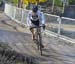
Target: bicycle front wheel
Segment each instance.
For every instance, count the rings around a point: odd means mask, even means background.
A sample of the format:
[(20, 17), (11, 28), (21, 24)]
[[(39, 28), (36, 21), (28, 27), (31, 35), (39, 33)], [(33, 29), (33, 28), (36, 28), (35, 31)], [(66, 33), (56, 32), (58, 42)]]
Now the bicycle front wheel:
[(42, 46), (42, 40), (41, 33), (37, 36), (39, 36), (39, 49), (42, 56), (42, 48), (43, 44)]

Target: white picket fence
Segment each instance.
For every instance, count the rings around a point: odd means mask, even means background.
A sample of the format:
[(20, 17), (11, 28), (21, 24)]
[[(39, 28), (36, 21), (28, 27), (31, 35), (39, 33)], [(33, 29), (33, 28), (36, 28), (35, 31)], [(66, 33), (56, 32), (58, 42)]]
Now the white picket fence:
[[(22, 8), (17, 8), (18, 7), (12, 6), (13, 5), (7, 4), (7, 3), (5, 4), (5, 10), (4, 12), (7, 16), (9, 16), (9, 17), (19, 23), (23, 24), (23, 25), (26, 25), (26, 20), (29, 10), (23, 9)], [(61, 26), (60, 21), (59, 22), (57, 22), (57, 19), (59, 16), (48, 14), (45, 13), (46, 20), (49, 25), (49, 23), (53, 23), (53, 21), (57, 24), (57, 28), (59, 28), (57, 29), (58, 30), (57, 33), (55, 33), (49, 30), (47, 30), (45, 31), (46, 34), (50, 35), (50, 36), (58, 37), (58, 35), (59, 35), (59, 38), (68, 41), (68, 42), (75, 43), (74, 39), (71, 39), (71, 38), (62, 35), (60, 35), (61, 27), (60, 27)], [(72, 21), (74, 23), (75, 22), (75, 19), (65, 18), (65, 17), (62, 17), (63, 20), (65, 20), (63, 22), (66, 22), (66, 21), (69, 22)], [(60, 24), (60, 25), (59, 25)], [(59, 34), (58, 34), (59, 33)]]

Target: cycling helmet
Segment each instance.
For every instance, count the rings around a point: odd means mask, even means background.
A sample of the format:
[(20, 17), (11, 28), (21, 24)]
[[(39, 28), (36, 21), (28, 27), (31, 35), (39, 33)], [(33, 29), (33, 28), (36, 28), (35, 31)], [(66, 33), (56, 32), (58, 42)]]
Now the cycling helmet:
[(35, 6), (33, 6), (32, 10), (34, 11), (32, 12), (37, 12), (38, 10), (38, 6), (36, 4)]

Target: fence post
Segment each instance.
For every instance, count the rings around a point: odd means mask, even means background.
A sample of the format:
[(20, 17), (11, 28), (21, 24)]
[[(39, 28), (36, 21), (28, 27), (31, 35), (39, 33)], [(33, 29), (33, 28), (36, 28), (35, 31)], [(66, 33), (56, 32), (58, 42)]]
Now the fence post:
[(13, 17), (15, 20), (16, 11), (16, 7), (14, 7), (14, 17)]
[(23, 22), (24, 14), (24, 10), (22, 8), (22, 12), (21, 23)]
[(58, 38), (61, 32), (61, 17), (59, 16), (57, 20), (59, 22), (58, 27)]

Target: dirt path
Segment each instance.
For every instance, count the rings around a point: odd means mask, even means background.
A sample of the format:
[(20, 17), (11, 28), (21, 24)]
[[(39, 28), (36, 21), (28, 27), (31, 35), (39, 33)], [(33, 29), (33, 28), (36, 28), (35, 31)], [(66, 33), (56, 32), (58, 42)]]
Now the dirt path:
[[(34, 44), (31, 38), (31, 35), (28, 29), (21, 27), (20, 25), (6, 17), (4, 14), (0, 14), (0, 40), (1, 42), (5, 42), (5, 43), (9, 44), (9, 45), (12, 49), (17, 51), (18, 52), (22, 53), (23, 54), (27, 54), (31, 56), (36, 57), (37, 61), (41, 64), (75, 64), (75, 44), (68, 44), (68, 42), (66, 42), (57, 38), (50, 36), (49, 38), (47, 35), (43, 35), (43, 43), (45, 47), (43, 50), (43, 55), (42, 57), (36, 47), (36, 44)], [(15, 25), (17, 28), (18, 29), (13, 28)]]

